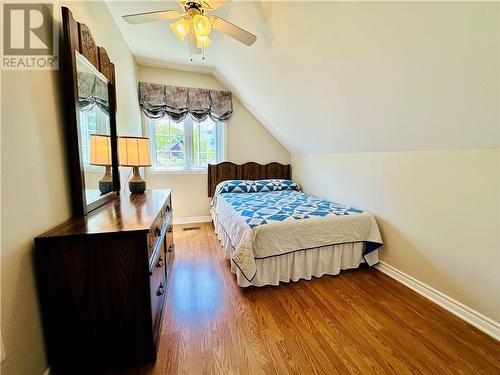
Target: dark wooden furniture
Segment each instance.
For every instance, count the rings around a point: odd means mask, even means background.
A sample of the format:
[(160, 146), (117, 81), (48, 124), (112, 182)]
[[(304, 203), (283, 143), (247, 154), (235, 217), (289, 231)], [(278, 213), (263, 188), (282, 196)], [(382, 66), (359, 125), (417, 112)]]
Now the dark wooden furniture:
[(53, 374), (94, 374), (155, 361), (168, 275), (174, 248), (172, 218), (171, 190), (149, 190), (144, 194), (120, 194), (113, 200), (83, 217), (74, 218), (35, 238), (35, 260), (48, 360)]
[(291, 179), (291, 169), (290, 165), (286, 165), (275, 162), (264, 164), (259, 164), (254, 162), (250, 162), (240, 165), (230, 162), (223, 162), (221, 163), (208, 165), (208, 196), (212, 197), (215, 191), (217, 184), (225, 180), (242, 179), (248, 180), (269, 179)]
[[(110, 62), (107, 52), (103, 47), (97, 46), (88, 27), (84, 24), (75, 21), (70, 10), (62, 6), (62, 17), (63, 35), (61, 47), (61, 79), (65, 93), (65, 116), (67, 147), (69, 159), (69, 172), (71, 183), (73, 216), (79, 216), (84, 215), (96, 208), (115, 198), (120, 190), (120, 183), (118, 169), (117, 136), (116, 129), (116, 103), (115, 70), (114, 64)], [(77, 58), (76, 53), (80, 54), (108, 80), (108, 92), (112, 163), (113, 191), (100, 197), (92, 202), (87, 202), (85, 186), (84, 169), (82, 156), (79, 112), (78, 93)]]

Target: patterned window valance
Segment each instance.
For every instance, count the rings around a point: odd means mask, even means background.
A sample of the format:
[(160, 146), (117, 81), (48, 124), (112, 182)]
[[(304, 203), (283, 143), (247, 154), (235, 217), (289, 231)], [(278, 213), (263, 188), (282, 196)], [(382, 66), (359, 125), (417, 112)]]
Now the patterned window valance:
[(217, 121), (228, 121), (233, 113), (231, 92), (196, 88), (175, 87), (157, 84), (140, 82), (139, 85), (139, 104), (141, 109), (146, 116), (152, 119), (157, 119), (166, 115), (177, 122), (183, 120), (189, 113), (195, 120), (202, 121), (208, 116)]
[(96, 106), (109, 116), (109, 111), (108, 90), (107, 83), (103, 81), (93, 74), (84, 72), (78, 72), (78, 90), (79, 110), (83, 112), (90, 111)]

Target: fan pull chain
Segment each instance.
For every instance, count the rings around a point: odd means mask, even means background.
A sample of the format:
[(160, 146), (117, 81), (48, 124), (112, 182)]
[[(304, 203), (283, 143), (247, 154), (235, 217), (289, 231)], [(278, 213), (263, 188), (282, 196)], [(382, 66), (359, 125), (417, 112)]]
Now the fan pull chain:
[(189, 46), (190, 58), (191, 63), (193, 60), (193, 50), (192, 35), (192, 31), (189, 31), (188, 46)]

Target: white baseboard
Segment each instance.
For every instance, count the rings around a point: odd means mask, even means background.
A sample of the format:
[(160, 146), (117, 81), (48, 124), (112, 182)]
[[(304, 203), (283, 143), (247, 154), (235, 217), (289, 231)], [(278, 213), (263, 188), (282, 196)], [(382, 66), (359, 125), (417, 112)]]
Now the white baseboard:
[(212, 220), (211, 216), (197, 216), (193, 217), (174, 217), (173, 222), (175, 224), (182, 224), (199, 223), (208, 222), (212, 221)]
[(426, 284), (399, 270), (381, 261), (375, 268), (406, 286), (450, 312), (474, 326), (495, 339), (500, 341), (500, 323), (495, 321), (472, 309)]

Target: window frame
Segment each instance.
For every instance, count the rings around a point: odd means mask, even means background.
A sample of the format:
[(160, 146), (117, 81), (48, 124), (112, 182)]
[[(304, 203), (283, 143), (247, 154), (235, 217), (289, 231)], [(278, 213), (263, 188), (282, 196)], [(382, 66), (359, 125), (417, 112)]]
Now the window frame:
[[(171, 121), (174, 121), (167, 116), (159, 119), (151, 119), (145, 116), (144, 119), (147, 123), (147, 127), (149, 131), (151, 157), (152, 165), (150, 168), (150, 174), (206, 174), (208, 169), (207, 167), (203, 168), (193, 168), (193, 123), (195, 122), (189, 114), (183, 121), (184, 131), (185, 158), (186, 166), (181, 168), (177, 168), (158, 166), (157, 161), (156, 136), (156, 123), (154, 122), (165, 118)], [(227, 122), (214, 121), (216, 124), (216, 133), (217, 139), (216, 141), (217, 163), (224, 161), (227, 153)]]

